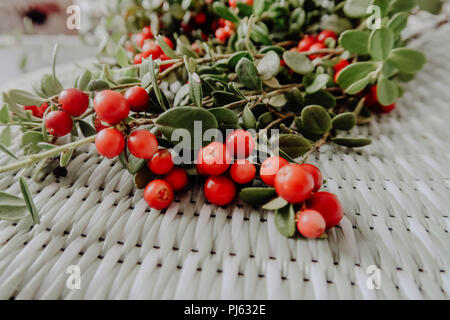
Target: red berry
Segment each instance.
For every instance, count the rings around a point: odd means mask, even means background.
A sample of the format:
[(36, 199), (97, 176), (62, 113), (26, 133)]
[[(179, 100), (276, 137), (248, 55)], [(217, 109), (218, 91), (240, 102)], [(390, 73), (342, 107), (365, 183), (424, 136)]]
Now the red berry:
[(396, 105), (395, 103), (387, 106), (385, 106), (381, 105), (381, 112), (385, 113), (389, 113), (393, 111), (395, 109)]
[(340, 60), (335, 66), (334, 64), (334, 69), (336, 73), (347, 67), (349, 65), (350, 65), (349, 61), (344, 59)]
[(44, 115), (46, 111), (49, 107), (49, 105), (45, 102), (39, 107), (38, 108), (39, 116), (41, 119)]
[(263, 182), (270, 186), (274, 186), (274, 180), (276, 175), (281, 168), (287, 165), (288, 165), (288, 161), (283, 158), (279, 157), (270, 157), (265, 160), (262, 164), (260, 170), (260, 176)]
[(99, 132), (104, 129), (108, 128), (108, 126), (104, 125), (100, 119), (99, 118), (95, 118), (94, 122), (94, 126), (97, 132)]
[(154, 155), (158, 148), (158, 142), (155, 136), (150, 132), (146, 130), (134, 130), (128, 138), (127, 143), (128, 150), (136, 157), (142, 159), (150, 159)]
[(40, 113), (38, 107), (36, 106), (24, 106), (24, 110), (31, 111), (32, 115), (36, 117), (39, 117)]
[(120, 155), (123, 151), (125, 147), (125, 140), (123, 134), (118, 130), (114, 128), (110, 127), (100, 131), (95, 139), (95, 143), (97, 150), (99, 154), (108, 158), (113, 158)]
[(141, 64), (143, 59), (147, 58), (149, 55), (145, 52), (141, 52), (143, 53), (139, 53), (135, 55), (134, 60), (134, 64)]
[(154, 37), (152, 32), (150, 26), (147, 26), (142, 29), (141, 33), (145, 40), (146, 39), (150, 39)]
[(230, 7), (235, 8), (237, 7), (237, 2), (239, 1), (235, 0), (229, 0), (229, 2), (228, 2)]
[(326, 224), (324, 219), (320, 213), (314, 210), (302, 210), (298, 216), (297, 225), (298, 230), (304, 237), (313, 239), (321, 237), (325, 233)]
[(321, 187), (323, 182), (323, 178), (321, 172), (316, 166), (309, 164), (301, 164), (300, 166), (305, 170), (309, 172), (313, 178), (314, 182), (314, 188), (313, 192), (317, 192)]
[(248, 5), (252, 6), (253, 4), (253, 0), (244, 0), (243, 2)]
[(313, 191), (314, 187), (314, 180), (311, 174), (307, 171), (301, 166), (297, 164), (289, 164), (280, 169), (276, 175), (275, 180), (275, 188), (278, 195), (290, 203), (300, 203), (306, 200), (310, 196)]
[(335, 32), (331, 30), (324, 30), (318, 35), (317, 40), (317, 41), (323, 43), (329, 38), (333, 38), (333, 39), (337, 40), (337, 36)]
[(174, 49), (174, 46), (172, 42), (168, 37), (165, 36), (162, 38), (165, 43), (172, 49)]
[(196, 24), (201, 25), (205, 23), (207, 19), (206, 14), (204, 12), (201, 12), (197, 13), (197, 14), (194, 19)]
[(146, 162), (148, 166), (152, 172), (158, 175), (162, 175), (166, 174), (171, 171), (174, 165), (171, 153), (166, 149), (160, 149), (153, 155), (151, 159)]
[(309, 50), (311, 46), (315, 43), (315, 40), (313, 36), (309, 35), (306, 35), (298, 44), (298, 48), (297, 46), (298, 51), (302, 52), (307, 51)]
[(138, 46), (142, 48), (146, 39), (144, 34), (140, 33), (138, 34), (137, 34), (135, 39)]
[(154, 180), (147, 185), (144, 191), (144, 199), (150, 207), (157, 210), (161, 210), (166, 208), (172, 203), (173, 199), (173, 190), (170, 184), (163, 180)]
[(208, 146), (201, 148), (198, 154), (197, 164), (196, 166), (198, 171), (203, 173), (202, 174), (215, 176), (220, 175), (226, 171), (230, 165), (231, 161), (231, 157), (224, 144), (217, 142), (211, 142)]
[(221, 206), (226, 205), (232, 202), (235, 197), (236, 193), (236, 186), (228, 177), (224, 176), (212, 176), (207, 179), (204, 186), (204, 192), (207, 199), (212, 203)]
[(149, 40), (151, 41), (147, 41), (143, 46), (142, 49), (146, 56), (147, 57), (151, 55), (152, 57), (152, 59), (156, 59), (160, 57), (161, 54), (163, 54), (163, 52), (162, 50), (156, 42), (152, 40)]
[[(160, 65), (160, 72), (164, 71), (165, 70), (173, 65), (173, 63), (169, 63), (169, 64)], [(169, 60), (172, 58), (170, 58), (164, 54), (161, 54), (159, 58), (161, 59), (161, 61)]]
[(105, 90), (100, 92), (95, 96), (93, 104), (94, 104), (95, 111), (98, 117), (101, 120), (111, 125), (117, 124), (123, 120), (128, 116), (130, 109), (128, 104), (124, 96), (117, 92), (110, 90)]
[(124, 97), (126, 100), (131, 110), (135, 112), (140, 112), (146, 110), (147, 107), (149, 102), (149, 95), (145, 89), (139, 86), (135, 86), (130, 88), (125, 92)]
[(221, 27), (222, 28), (218, 28), (215, 32), (215, 37), (222, 43), (226, 41), (229, 36), (229, 34), (225, 28)]
[(68, 113), (73, 116), (79, 116), (84, 113), (87, 109), (89, 105), (89, 98), (87, 94), (80, 90), (73, 88), (69, 88), (71, 89), (66, 89), (61, 92), (58, 98), (58, 102), (61, 106), (62, 109)]
[(186, 187), (186, 186), (188, 182), (188, 178), (187, 174), (185, 170), (181, 168), (173, 168), (168, 174), (164, 176), (164, 180), (168, 182), (172, 187), (175, 191), (177, 191), (181, 190)]
[(240, 159), (248, 158), (253, 151), (255, 146), (255, 140), (249, 132), (242, 129), (238, 129), (229, 134), (226, 140), (226, 146), (232, 157)]
[(316, 210), (322, 215), (325, 220), (327, 229), (331, 228), (335, 226), (340, 222), (343, 217), (343, 209), (341, 204), (335, 195), (328, 192), (317, 192), (311, 196), (311, 198), (307, 200), (306, 207), (309, 209)]
[[(327, 48), (323, 43), (317, 42), (310, 47), (309, 51), (315, 51), (322, 50)], [(321, 54), (314, 54), (309, 56), (310, 59), (313, 60), (319, 57), (322, 57), (326, 55), (323, 53), (319, 53)]]
[(238, 160), (231, 166), (230, 171), (231, 177), (236, 183), (241, 184), (245, 184), (251, 182), (255, 177), (256, 172), (256, 168), (255, 165), (247, 160), (243, 160), (241, 159), (239, 160)]
[(51, 111), (46, 115), (45, 120), (45, 125), (48, 132), (52, 135), (57, 137), (61, 137), (71, 132), (73, 126), (73, 122), (69, 114), (63, 111)]

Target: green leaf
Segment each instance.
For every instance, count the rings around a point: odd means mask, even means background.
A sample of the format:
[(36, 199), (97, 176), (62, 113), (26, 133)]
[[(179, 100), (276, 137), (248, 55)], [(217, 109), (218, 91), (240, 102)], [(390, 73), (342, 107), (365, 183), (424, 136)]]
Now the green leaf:
[(332, 119), (332, 127), (338, 130), (342, 130), (346, 131), (347, 130), (351, 130), (356, 124), (356, 117), (354, 113), (352, 112), (345, 112), (347, 113), (343, 113), (336, 116)]
[(2, 108), (0, 110), (0, 122), (4, 124), (5, 124), (9, 123), (10, 119), (10, 112), (7, 104), (4, 104)]
[(197, 73), (191, 73), (193, 74), (189, 74), (189, 93), (191, 101), (198, 107), (201, 107), (202, 105), (203, 94), (202, 89), (202, 84), (200, 78)]
[(22, 175), (19, 180), (20, 187), (25, 203), (26, 206), (29, 212), (32, 217), (33, 221), (35, 224), (39, 224), (40, 222), (39, 216), (32, 197), (27, 184)]
[(345, 3), (344, 8), (344, 12), (348, 17), (353, 18), (358, 18), (367, 16), (367, 9), (373, 2), (373, 0), (347, 0)]
[(100, 79), (97, 79), (90, 81), (88, 85), (88, 91), (99, 91), (106, 90), (110, 88), (109, 84), (105, 81)]
[(326, 110), (322, 106), (308, 106), (303, 109), (301, 115), (302, 123), (305, 130), (311, 133), (319, 135), (328, 132), (331, 128), (331, 120), (330, 116)]
[(306, 88), (306, 93), (311, 94), (312, 94), (326, 87), (327, 84), (329, 80), (329, 75), (324, 73), (322, 74), (316, 74), (309, 77), (308, 76), (304, 77), (304, 81), (303, 82)]
[(80, 90), (84, 91), (88, 88), (89, 82), (90, 82), (92, 77), (92, 73), (88, 70), (86, 70), (80, 77), (77, 84), (77, 88)]
[(283, 208), (288, 205), (288, 202), (282, 198), (280, 197), (279, 197), (270, 201), (261, 207), (266, 210), (277, 210)]
[(339, 42), (344, 49), (357, 54), (364, 55), (368, 54), (369, 33), (364, 31), (358, 30), (347, 30), (340, 35)]
[(168, 109), (167, 100), (163, 98), (161, 91), (159, 87), (155, 73), (156, 72), (152, 58), (150, 56), (149, 61), (149, 72), (151, 81), (153, 86), (153, 90), (159, 103), (159, 104), (163, 109), (164, 110)]
[(393, 104), (398, 99), (399, 95), (399, 90), (397, 84), (393, 81), (389, 80), (389, 79), (382, 75), (379, 78), (377, 85), (377, 95), (379, 103), (385, 106), (387, 106)]
[(347, 93), (351, 94), (355, 94), (357, 93), (366, 87), (370, 80), (369, 75), (376, 70), (376, 64), (371, 62), (357, 62), (346, 67), (340, 72), (337, 80), (342, 89), (344, 89)]
[(256, 43), (261, 43), (264, 45), (268, 45), (272, 44), (269, 34), (266, 30), (259, 25), (257, 24), (255, 24), (251, 29), (250, 38)]
[(25, 106), (30, 106), (34, 105), (39, 106), (44, 102), (46, 101), (46, 100), (38, 96), (23, 90), (17, 89), (12, 89), (7, 92), (8, 95), (11, 100), (15, 103)]
[(399, 12), (394, 15), (390, 20), (387, 25), (387, 27), (391, 29), (395, 34), (399, 34), (406, 28), (408, 20), (409, 14), (406, 12)]
[(44, 139), (42, 133), (34, 131), (28, 131), (23, 134), (21, 140), (21, 146), (25, 148), (25, 150), (24, 150), (26, 154), (34, 153), (38, 153), (40, 150), (38, 143), (43, 142), (44, 142)]
[(334, 95), (329, 92), (325, 90), (320, 90), (316, 92), (311, 94), (306, 94), (305, 99), (305, 105), (318, 105), (323, 107), (327, 109), (334, 108), (336, 105), (336, 99)]
[(262, 90), (262, 83), (257, 69), (252, 61), (247, 58), (241, 58), (236, 66), (236, 72), (240, 82), (250, 89), (255, 90)]
[(235, 94), (224, 91), (213, 91), (212, 94), (213, 100), (215, 105), (218, 106), (224, 106), (235, 102), (242, 101), (243, 101), (244, 104), (246, 100), (245, 100), (241, 97), (240, 97)]
[(247, 51), (241, 51), (234, 53), (228, 60), (227, 64), (232, 68), (235, 68), (240, 60), (242, 59), (240, 58), (246, 58), (253, 62), (254, 60), (252, 55)]
[(372, 140), (367, 138), (333, 138), (332, 141), (333, 142), (338, 145), (347, 147), (351, 148), (355, 148), (362, 147), (372, 144)]
[(369, 51), (372, 57), (377, 60), (382, 61), (387, 59), (394, 46), (395, 39), (393, 31), (389, 28), (382, 28), (373, 30), (369, 38)]
[(243, 111), (242, 118), (244, 126), (248, 129), (252, 129), (256, 128), (257, 124), (256, 119), (249, 107), (246, 105)]
[(213, 114), (216, 119), (217, 120), (219, 129), (223, 130), (230, 129), (237, 129), (238, 127), (238, 118), (236, 114), (236, 113), (229, 109), (219, 107), (217, 108), (212, 108), (208, 109), (209, 112)]
[(421, 52), (413, 49), (405, 48), (398, 48), (393, 50), (388, 58), (389, 63), (390, 62), (398, 69), (403, 73), (412, 74), (416, 73), (422, 69), (426, 62), (426, 56)]
[(216, 14), (221, 17), (236, 24), (239, 24), (240, 20), (240, 18), (224, 4), (217, 1), (213, 3), (213, 9)]
[(70, 150), (61, 153), (60, 156), (60, 167), (66, 167), (69, 163), (71, 160), (74, 150), (75, 149), (68, 149)]
[(396, 13), (398, 12), (405, 11), (409, 12), (410, 11), (417, 5), (417, 1), (415, 0), (392, 0), (391, 4), (391, 9), (392, 13)]
[(425, 10), (433, 14), (438, 14), (441, 12), (443, 4), (443, 1), (441, 0), (417, 0), (419, 7), (423, 10)]
[(149, 170), (148, 166), (144, 165), (139, 170), (135, 175), (134, 178), (134, 182), (135, 184), (138, 189), (144, 189), (151, 181), (155, 179), (155, 175)]
[(142, 167), (146, 165), (146, 161), (145, 159), (141, 159), (134, 156), (127, 150), (124, 150), (119, 156), (119, 160), (125, 169), (131, 174), (136, 174)]
[(285, 51), (283, 54), (283, 59), (289, 68), (290, 68), (295, 72), (303, 75), (311, 73), (314, 69), (314, 66), (309, 58), (304, 54), (298, 52), (290, 51)]
[(115, 57), (117, 62), (121, 67), (125, 67), (129, 65), (129, 61), (126, 53), (124, 48), (120, 45), (118, 45), (115, 52)]
[[(184, 129), (184, 132), (190, 134), (189, 141), (182, 141), (186, 148), (195, 149), (196, 144), (194, 140), (199, 137), (203, 137), (204, 132), (209, 129), (217, 129), (218, 125), (217, 121), (213, 114), (202, 108), (192, 107), (176, 107), (168, 110), (161, 114), (156, 121), (156, 125), (158, 129), (166, 138), (175, 143), (177, 142), (176, 137), (172, 137), (172, 135), (176, 129)], [(198, 123), (196, 127), (195, 122), (201, 122), (201, 132), (198, 131)], [(204, 140), (203, 144), (207, 144), (208, 142)], [(184, 136), (180, 137), (184, 139)]]
[(259, 61), (257, 68), (259, 73), (264, 81), (269, 80), (278, 74), (278, 72), (280, 68), (280, 59), (278, 55), (278, 54), (273, 51), (269, 51), (269, 52), (265, 54), (263, 58)]
[(0, 144), (6, 147), (9, 147), (11, 144), (11, 129), (10, 127), (6, 127), (2, 132), (0, 135)]
[(97, 132), (95, 128), (90, 125), (90, 124), (82, 120), (78, 120), (78, 123), (81, 131), (84, 137), (88, 137), (97, 134)]
[(16, 196), (12, 195), (2, 192), (0, 192), (0, 220), (7, 220), (14, 221), (19, 220), (28, 216), (28, 211), (24, 200)]
[(289, 158), (294, 159), (299, 157), (303, 155), (310, 150), (312, 146), (309, 140), (306, 139), (299, 135), (295, 134), (282, 134), (274, 141), (272, 145), (272, 150), (278, 148), (284, 152)]
[(243, 188), (239, 194), (239, 198), (244, 201), (252, 205), (261, 205), (265, 203), (271, 199), (277, 196), (276, 192), (274, 188), (254, 187), (250, 187), (248, 188)]
[(276, 227), (281, 234), (286, 237), (291, 237), (295, 235), (296, 228), (295, 221), (295, 212), (293, 206), (289, 204), (289, 205), (275, 211), (274, 221)]
[(179, 58), (179, 57), (171, 47), (163, 40), (162, 36), (158, 35), (156, 39), (157, 42), (160, 47), (163, 51), (166, 56), (170, 58), (175, 59)]

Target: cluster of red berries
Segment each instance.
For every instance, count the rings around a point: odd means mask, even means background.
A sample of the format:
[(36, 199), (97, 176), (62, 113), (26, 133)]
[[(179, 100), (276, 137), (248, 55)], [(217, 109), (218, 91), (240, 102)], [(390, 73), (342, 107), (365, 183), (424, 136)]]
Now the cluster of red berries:
[(365, 105), (371, 109), (373, 111), (379, 113), (389, 113), (393, 111), (395, 109), (396, 105), (395, 103), (390, 105), (385, 106), (380, 103), (379, 102), (378, 98), (377, 85), (375, 85), (371, 87), (369, 92), (365, 95)]
[(31, 112), (34, 117), (43, 118), (44, 115), (49, 106), (49, 105), (45, 102), (39, 106), (34, 105), (32, 106), (24, 106), (24, 109), (27, 110), (31, 111)]
[[(52, 135), (56, 137), (61, 137), (66, 135), (71, 132), (73, 125), (72, 116), (77, 117), (85, 113), (89, 105), (89, 98), (87, 94), (80, 90), (73, 88), (66, 89), (61, 92), (58, 98), (59, 110), (54, 110), (47, 113), (44, 120), (47, 131)], [(43, 104), (41, 108), (45, 107)]]
[[(141, 51), (134, 55), (134, 64), (141, 64), (143, 59), (147, 58), (152, 55), (152, 59), (159, 59), (163, 61), (170, 59), (163, 51), (156, 41), (154, 40), (154, 36), (151, 30), (150, 26), (146, 26), (139, 33), (134, 36), (134, 40)], [(169, 38), (164, 36), (162, 38), (167, 45), (174, 50), (174, 46), (172, 42)], [(135, 50), (131, 43), (128, 43), (127, 48), (130, 52), (135, 53)], [(160, 71), (164, 70), (171, 66), (172, 64), (160, 65)]]
[[(291, 50), (299, 52), (314, 51), (322, 50), (327, 48), (326, 43), (327, 39), (332, 39), (337, 40), (337, 36), (335, 32), (331, 30), (324, 30), (317, 35), (307, 35), (302, 38), (299, 42), (297, 46), (291, 49)], [(322, 53), (320, 54), (315, 54), (309, 56), (311, 60), (322, 57), (326, 55)]]
[(217, 26), (214, 22), (212, 28), (215, 29), (215, 36), (219, 41), (223, 43), (227, 41), (227, 40), (235, 31), (235, 25), (231, 22), (222, 18), (220, 18), (217, 22)]
[(263, 181), (267, 184), (275, 187), (276, 193), (290, 204), (302, 204), (302, 209), (296, 213), (297, 229), (302, 235), (308, 238), (317, 238), (323, 235), (326, 229), (332, 228), (338, 224), (343, 216), (343, 210), (339, 201), (335, 195), (327, 192), (318, 192), (322, 185), (322, 174), (318, 168), (310, 164), (289, 164), (285, 159), (278, 157), (272, 157), (265, 160), (261, 166), (260, 175)]

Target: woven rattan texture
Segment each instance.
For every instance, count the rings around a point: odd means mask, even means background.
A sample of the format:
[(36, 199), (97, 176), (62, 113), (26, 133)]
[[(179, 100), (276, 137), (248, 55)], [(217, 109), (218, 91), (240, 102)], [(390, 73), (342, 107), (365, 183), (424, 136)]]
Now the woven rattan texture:
[[(450, 100), (450, 26), (444, 27), (414, 42), (412, 46), (426, 49), (430, 61), (418, 78), (406, 86), (406, 92), (393, 115), (377, 118), (369, 125), (356, 128), (351, 135), (368, 135), (374, 139), (373, 145), (357, 152), (326, 145), (311, 161), (318, 164), (327, 179), (326, 189), (337, 194), (345, 207), (345, 217), (340, 226), (328, 232), (328, 240), (285, 239), (277, 233), (271, 213), (237, 202), (224, 209), (206, 203), (199, 185), (180, 195), (167, 211), (161, 213), (149, 209), (142, 198), (142, 192), (135, 189), (131, 178), (121, 167), (120, 163), (98, 157), (93, 145), (81, 148), (68, 167), (68, 177), (58, 179), (50, 175), (42, 184), (33, 183), (30, 187), (41, 215), (41, 224), (33, 226), (30, 218), (16, 223), (0, 221), (0, 299), (35, 299), (169, 299), (178, 298), (215, 299), (448, 299), (450, 294), (449, 210), (450, 204), (450, 150), (449, 146)], [(81, 268), (81, 289), (69, 290), (66, 284), (70, 264)], [(0, 178), (0, 190), (20, 194), (15, 174), (2, 174)], [(373, 264), (381, 269), (381, 285), (379, 290), (369, 290), (367, 268)], [(10, 87), (24, 87), (36, 79), (36, 75), (10, 84)], [(73, 67), (60, 67), (59, 72), (63, 78), (73, 75)], [(0, 166), (10, 161), (3, 153), (0, 157)], [(13, 150), (19, 151), (17, 138)]]

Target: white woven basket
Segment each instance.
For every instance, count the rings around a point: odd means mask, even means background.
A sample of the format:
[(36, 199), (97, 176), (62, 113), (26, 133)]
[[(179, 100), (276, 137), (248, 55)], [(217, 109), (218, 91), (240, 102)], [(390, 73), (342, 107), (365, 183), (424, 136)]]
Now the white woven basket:
[[(369, 135), (374, 141), (372, 146), (356, 152), (327, 145), (311, 160), (322, 169), (327, 180), (326, 189), (338, 195), (344, 205), (345, 217), (338, 227), (328, 232), (328, 240), (285, 239), (276, 231), (272, 214), (237, 202), (225, 209), (207, 204), (199, 186), (183, 194), (163, 213), (150, 210), (142, 198), (142, 192), (135, 189), (131, 178), (122, 168), (119, 162), (98, 157), (93, 145), (80, 149), (68, 167), (69, 175), (60, 179), (50, 176), (41, 184), (32, 184), (30, 188), (41, 216), (41, 224), (33, 226), (30, 218), (16, 223), (0, 221), (0, 299), (305, 299), (448, 299), (450, 295), (449, 209), (450, 205), (450, 134), (448, 128), (450, 121), (450, 25), (445, 25), (413, 42), (412, 46), (426, 50), (430, 62), (415, 80), (406, 86), (406, 92), (393, 115), (377, 118), (369, 125), (356, 128), (351, 135)], [(0, 190), (20, 194), (15, 174), (2, 174), (0, 178)], [(81, 288), (69, 290), (66, 284), (68, 277), (67, 268), (74, 265), (81, 269)], [(9, 84), (7, 88), (28, 86), (39, 77), (41, 72)], [(414, 27), (420, 28), (434, 20), (427, 14), (414, 17)], [(72, 78), (74, 67), (66, 66), (57, 68), (61, 78)], [(376, 269), (371, 270), (370, 265), (380, 269), (380, 288), (371, 290)], [(0, 165), (5, 165), (12, 160), (1, 154)], [(13, 150), (19, 151), (17, 138)]]

